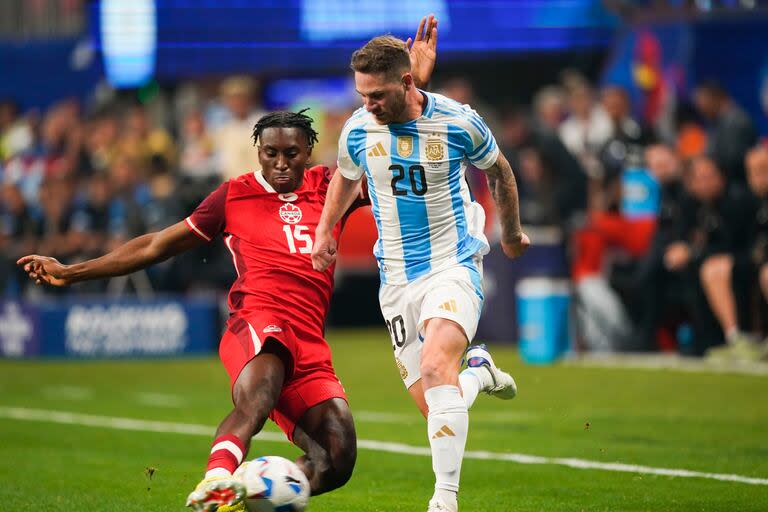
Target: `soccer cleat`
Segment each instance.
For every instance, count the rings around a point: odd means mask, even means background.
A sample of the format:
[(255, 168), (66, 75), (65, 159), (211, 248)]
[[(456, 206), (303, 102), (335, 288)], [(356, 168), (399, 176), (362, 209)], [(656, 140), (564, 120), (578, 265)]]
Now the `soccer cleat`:
[(707, 350), (706, 355), (707, 359), (712, 362), (752, 362), (761, 360), (763, 348), (749, 336), (740, 334), (729, 343), (711, 348)]
[(241, 502), (235, 505), (219, 507), (216, 512), (248, 512), (246, 507), (245, 502)]
[(427, 512), (458, 512), (458, 506), (452, 508), (440, 501), (435, 499), (431, 499), (428, 506)]
[(514, 398), (517, 393), (516, 383), (510, 374), (501, 370), (495, 365), (491, 356), (485, 344), (481, 344), (469, 347), (466, 357), (468, 368), (478, 368), (485, 367), (488, 371), (491, 377), (491, 381), (488, 385), (483, 387), (483, 391), (490, 395), (506, 400)]
[[(199, 483), (195, 490), (190, 494), (185, 505), (190, 508), (195, 512), (214, 512), (225, 506), (232, 506), (242, 502), (246, 494), (246, 490), (244, 485), (230, 477), (211, 477), (205, 479)], [(230, 509), (234, 511), (239, 509)]]

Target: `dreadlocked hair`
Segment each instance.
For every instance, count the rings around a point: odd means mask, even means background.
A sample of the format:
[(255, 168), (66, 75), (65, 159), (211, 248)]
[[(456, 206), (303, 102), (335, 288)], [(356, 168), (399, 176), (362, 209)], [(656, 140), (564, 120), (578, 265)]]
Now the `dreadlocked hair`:
[(318, 134), (312, 127), (313, 120), (305, 114), (309, 109), (308, 107), (297, 112), (283, 111), (278, 111), (267, 114), (261, 117), (254, 126), (252, 137), (255, 146), (264, 130), (271, 127), (296, 128), (301, 130), (305, 133), (310, 149), (318, 140)]

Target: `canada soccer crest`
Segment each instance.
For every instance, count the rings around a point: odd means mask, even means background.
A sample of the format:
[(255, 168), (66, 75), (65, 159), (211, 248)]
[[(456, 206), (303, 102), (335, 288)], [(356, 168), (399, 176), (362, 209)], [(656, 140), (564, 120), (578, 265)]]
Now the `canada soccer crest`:
[(302, 217), (302, 213), (301, 209), (297, 206), (291, 203), (286, 203), (281, 206), (279, 210), (279, 215), (283, 221), (289, 224), (296, 224), (301, 221)]

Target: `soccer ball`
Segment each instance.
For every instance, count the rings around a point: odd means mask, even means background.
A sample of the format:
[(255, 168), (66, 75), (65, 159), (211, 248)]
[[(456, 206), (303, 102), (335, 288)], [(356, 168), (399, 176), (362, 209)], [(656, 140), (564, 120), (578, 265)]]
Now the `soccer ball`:
[(305, 475), (294, 462), (279, 456), (264, 456), (241, 464), (234, 474), (235, 478), (243, 482), (246, 488), (246, 496), (245, 503), (249, 512), (301, 512), (307, 507), (310, 493), (310, 485)]

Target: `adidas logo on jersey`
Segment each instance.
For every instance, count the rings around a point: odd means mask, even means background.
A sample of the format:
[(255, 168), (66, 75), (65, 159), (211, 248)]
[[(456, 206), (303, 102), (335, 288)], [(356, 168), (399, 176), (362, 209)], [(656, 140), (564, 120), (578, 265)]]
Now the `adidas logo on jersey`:
[(432, 437), (432, 439), (443, 438), (441, 437), (451, 436), (455, 437), (455, 433), (446, 425), (443, 425), (439, 431), (435, 433)]
[(387, 156), (388, 154), (382, 143), (379, 142), (371, 148), (367, 153), (367, 157), (376, 157)]
[(458, 310), (455, 299), (450, 299), (452, 300), (447, 301), (439, 306), (437, 308), (442, 310), (456, 313)]

